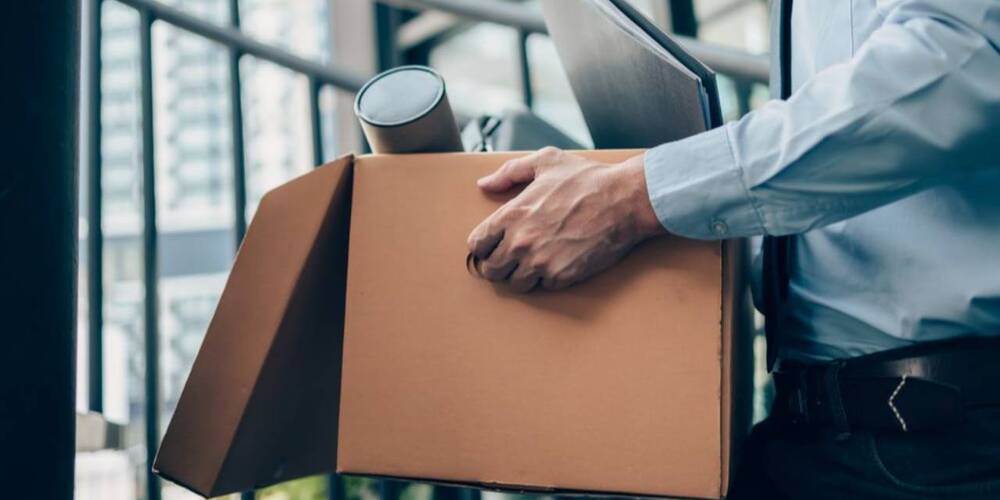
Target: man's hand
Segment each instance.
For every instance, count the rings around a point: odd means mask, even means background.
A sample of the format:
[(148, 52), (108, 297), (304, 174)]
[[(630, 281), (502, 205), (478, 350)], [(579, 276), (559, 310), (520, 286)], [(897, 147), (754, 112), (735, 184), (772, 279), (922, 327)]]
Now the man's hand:
[(538, 286), (548, 289), (564, 288), (611, 266), (636, 244), (664, 231), (649, 202), (643, 168), (643, 156), (639, 155), (619, 164), (604, 164), (550, 147), (524, 157), (508, 161), (492, 174), (477, 180), (480, 189), (493, 193), (504, 192), (520, 184), (529, 184), (522, 192), (499, 209), (473, 230), (468, 239), (468, 245), (477, 271), (483, 278), (496, 282), (506, 281), (514, 291), (527, 292)]

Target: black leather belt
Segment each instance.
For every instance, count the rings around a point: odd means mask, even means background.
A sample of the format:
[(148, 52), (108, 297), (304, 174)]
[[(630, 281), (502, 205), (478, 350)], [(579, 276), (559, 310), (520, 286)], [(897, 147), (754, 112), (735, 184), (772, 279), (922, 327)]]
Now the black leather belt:
[(795, 424), (830, 427), (847, 437), (851, 429), (863, 428), (907, 432), (938, 428), (960, 422), (966, 408), (1000, 404), (1000, 337), (966, 337), (955, 339), (922, 343), (912, 346), (824, 364), (812, 365), (784, 362), (774, 376), (776, 395), (772, 415)]

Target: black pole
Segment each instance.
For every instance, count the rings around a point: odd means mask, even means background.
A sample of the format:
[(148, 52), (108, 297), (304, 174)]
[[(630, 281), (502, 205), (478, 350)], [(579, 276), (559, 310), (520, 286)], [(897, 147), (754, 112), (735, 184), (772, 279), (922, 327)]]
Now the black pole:
[(88, 333), (88, 392), (89, 410), (103, 413), (103, 247), (102, 210), (102, 175), (101, 156), (102, 140), (101, 129), (101, 24), (102, 0), (90, 0), (86, 20), (87, 25), (88, 97), (88, 117), (86, 133), (88, 153), (87, 161), (87, 283)]
[(327, 498), (330, 500), (343, 500), (347, 498), (344, 489), (344, 484), (340, 474), (327, 474), (327, 489), (328, 487)]
[[(229, 65), (232, 145), (234, 205), (234, 225), (237, 250), (241, 244), (247, 230), (246, 209), (246, 180), (242, 106), (242, 83), (239, 65), (243, 53), (236, 46), (229, 46)], [(240, 19), (239, 0), (229, 0), (230, 23), (233, 28), (238, 30), (240, 26)], [(242, 492), (240, 496), (241, 500), (255, 500), (256, 495), (254, 490)]]
[(743, 80), (735, 80), (734, 82), (738, 113), (740, 118), (751, 110), (751, 96), (753, 89), (753, 83)]
[(0, 163), (0, 232), (4, 238), (0, 250), (0, 312), (3, 318), (3, 346), (0, 350), (0, 448), (3, 454), (3, 497), (69, 499), (73, 496), (75, 441), (75, 356), (78, 214), (78, 129), (80, 30), (80, 2), (75, 0), (36, 0), (28, 2), (8, 2), (0, 19), (0, 50), (7, 70), (2, 100), (3, 159)]
[(401, 494), (407, 483), (399, 480), (383, 479), (378, 481), (379, 496), (381, 500), (399, 500)]
[[(245, 235), (247, 226), (246, 213), (246, 187), (245, 154), (243, 127), (242, 100), (242, 83), (239, 65), (243, 52), (237, 47), (231, 45), (228, 49), (228, 62), (229, 66), (232, 148), (233, 172), (235, 242), (237, 250), (242, 242)], [(229, 0), (230, 25), (236, 30), (240, 30), (240, 17), (239, 0)], [(240, 496), (241, 500), (255, 500), (256, 495), (254, 490), (242, 492)]]
[(157, 241), (154, 136), (152, 48), (152, 24), (154, 19), (149, 11), (140, 10), (140, 60), (141, 82), (142, 134), (143, 244), (144, 324), (145, 370), (145, 426), (147, 486), (147, 500), (160, 500), (159, 478), (151, 472), (159, 438), (159, 392), (158, 295)]
[(401, 22), (401, 12), (397, 8), (380, 3), (374, 3), (375, 13), (374, 19), (375, 25), (375, 36), (377, 64), (378, 71), (384, 71), (402, 64), (400, 51), (396, 42), (397, 31)]
[(445, 486), (434, 486), (432, 498), (435, 500), (479, 500), (481, 497), (479, 490), (470, 488)]
[[(247, 224), (246, 215), (246, 190), (245, 151), (243, 129), (242, 96), (242, 85), (239, 66), (242, 53), (238, 47), (230, 46), (228, 54), (230, 89), (233, 178), (234, 204), (234, 222), (237, 248), (241, 243), (246, 231)], [(240, 23), (239, 0), (229, 0), (230, 23), (234, 29), (239, 29)]]
[(517, 57), (519, 69), (519, 74), (521, 86), (522, 100), (523, 104), (530, 110), (533, 105), (533, 95), (529, 56), (527, 50), (527, 41), (529, 33), (525, 31), (518, 31), (517, 42)]
[(669, 4), (672, 28), (673, 33), (680, 35), (696, 38), (698, 33), (698, 23), (693, 0), (668, 0)]
[(322, 122), (320, 108), (320, 95), (322, 91), (322, 87), (319, 81), (313, 77), (308, 77), (309, 105), (313, 163), (314, 168), (324, 163), (323, 138)]
[[(241, 244), (247, 230), (246, 209), (246, 180), (242, 106), (242, 84), (239, 64), (242, 56), (240, 49), (234, 46), (229, 46), (229, 72), (230, 84), (232, 151), (233, 157), (234, 221), (237, 250)], [(240, 17), (239, 0), (229, 0), (230, 24), (235, 29), (240, 30)], [(252, 490), (240, 493), (241, 500), (255, 500), (256, 493)]]

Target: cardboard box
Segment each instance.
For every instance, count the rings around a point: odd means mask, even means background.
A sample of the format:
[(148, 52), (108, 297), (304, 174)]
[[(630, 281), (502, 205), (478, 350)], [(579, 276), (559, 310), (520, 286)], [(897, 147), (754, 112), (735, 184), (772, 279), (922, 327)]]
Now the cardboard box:
[[(722, 244), (666, 237), (644, 243), (613, 268), (569, 290), (516, 295), (470, 275), (465, 266), (467, 234), (510, 196), (489, 198), (475, 188), (475, 180), (518, 154), (459, 154), (363, 157), (356, 161), (349, 263), (338, 457), (338, 472), (436, 480), (504, 488), (717, 498), (725, 492), (732, 420), (731, 358), (732, 273), (725, 272)], [(638, 151), (600, 151), (587, 154), (605, 161), (621, 161)]]
[[(470, 275), (465, 267), (467, 233), (509, 197), (486, 197), (474, 181), (517, 153), (348, 156), (276, 190), (260, 205), (157, 457), (157, 471), (203, 495), (218, 495), (325, 471), (393, 477), (511, 489), (718, 498), (726, 491), (732, 445), (747, 425), (747, 390), (733, 388), (750, 380), (734, 376), (748, 351), (733, 334), (747, 314), (738, 269), (745, 257), (740, 245), (662, 237), (641, 245), (614, 268), (569, 290), (515, 295)], [(354, 167), (345, 315), (343, 271), (349, 178)], [(610, 162), (624, 159), (637, 151), (597, 151), (584, 154)]]

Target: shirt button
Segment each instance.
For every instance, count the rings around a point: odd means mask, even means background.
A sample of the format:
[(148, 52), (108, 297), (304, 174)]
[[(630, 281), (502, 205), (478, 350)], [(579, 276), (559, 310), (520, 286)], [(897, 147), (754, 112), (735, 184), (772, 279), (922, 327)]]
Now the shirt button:
[(723, 236), (727, 234), (729, 230), (727, 225), (724, 221), (719, 219), (714, 219), (711, 224), (711, 230), (715, 235), (719, 236)]

